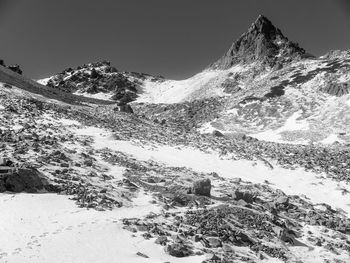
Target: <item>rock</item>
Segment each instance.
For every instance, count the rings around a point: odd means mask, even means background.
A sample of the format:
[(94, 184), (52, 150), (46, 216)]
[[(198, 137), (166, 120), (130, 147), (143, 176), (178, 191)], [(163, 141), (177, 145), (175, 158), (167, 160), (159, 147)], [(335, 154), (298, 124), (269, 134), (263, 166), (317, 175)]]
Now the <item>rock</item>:
[(35, 169), (18, 169), (18, 171), (12, 174), (7, 176), (4, 181), (4, 185), (7, 191), (16, 192), (23, 192), (23, 191), (32, 193), (40, 190), (44, 190), (44, 189), (48, 184), (48, 183), (45, 178), (40, 172)]
[(222, 247), (223, 251), (227, 253), (232, 252), (234, 251), (232, 246), (231, 246), (228, 244), (223, 244)]
[(140, 252), (137, 252), (136, 255), (137, 255), (144, 258), (148, 258), (150, 257)]
[(132, 108), (129, 104), (120, 104), (114, 109), (121, 112), (129, 113), (133, 114), (134, 112)]
[(211, 183), (210, 179), (206, 178), (208, 179), (202, 179), (198, 180), (193, 183), (192, 192), (196, 195), (201, 195), (210, 197), (211, 187)]
[(255, 200), (255, 195), (252, 193), (248, 191), (242, 191), (237, 189), (237, 190), (234, 191), (233, 195), (232, 195), (235, 200), (242, 200), (249, 204), (253, 203)]
[(321, 90), (326, 93), (339, 97), (350, 93), (350, 83), (348, 82), (344, 83), (329, 83), (324, 87)]
[(146, 225), (136, 225), (137, 230), (143, 232), (148, 231), (148, 226)]
[(0, 193), (7, 191), (6, 190), (6, 186), (4, 180), (0, 180)]
[(19, 65), (15, 64), (15, 65), (8, 66), (8, 69), (13, 70), (11, 71), (15, 72), (19, 74), (22, 74), (22, 70), (21, 70)]
[(243, 207), (248, 206), (248, 203), (242, 199), (240, 199), (237, 201), (237, 205), (241, 206), (245, 206)]
[(199, 242), (201, 240), (202, 236), (202, 235), (197, 234), (193, 236), (192, 239), (194, 242)]
[(213, 248), (217, 248), (222, 246), (221, 240), (219, 238), (215, 237), (207, 237), (206, 240), (207, 240), (210, 247)]
[(211, 253), (210, 253), (206, 255), (206, 260), (213, 261), (218, 261), (222, 259), (215, 254)]
[(99, 73), (93, 68), (91, 71), (90, 77), (93, 79), (95, 79), (99, 77)]
[(126, 230), (131, 231), (129, 232), (136, 233), (137, 231), (138, 230), (134, 227), (130, 226), (124, 226), (123, 228)]
[(220, 137), (224, 137), (224, 133), (223, 135), (220, 131), (217, 130), (214, 130), (212, 133), (213, 136)]
[(277, 198), (275, 202), (276, 204), (281, 205), (287, 205), (289, 202), (289, 198), (286, 196), (281, 196)]
[(168, 241), (167, 237), (165, 236), (159, 236), (155, 241), (156, 245), (157, 244), (165, 245)]
[(182, 243), (171, 243), (173, 244), (169, 244), (164, 248), (165, 252), (172, 256), (177, 257), (186, 257), (191, 255), (192, 253), (192, 251), (190, 247)]

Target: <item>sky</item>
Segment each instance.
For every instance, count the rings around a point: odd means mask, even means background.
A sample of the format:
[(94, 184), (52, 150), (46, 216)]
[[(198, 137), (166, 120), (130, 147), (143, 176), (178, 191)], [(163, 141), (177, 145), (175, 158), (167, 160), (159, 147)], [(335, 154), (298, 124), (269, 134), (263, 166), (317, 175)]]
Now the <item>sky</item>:
[(27, 76), (35, 79), (47, 77), (59, 72), (66, 68), (102, 60), (109, 60), (118, 70), (142, 72), (174, 79), (184, 79), (199, 72), (223, 55), (237, 38), (244, 33), (260, 14), (264, 15), (291, 40), (297, 42), (310, 53), (319, 56), (333, 49), (350, 50), (350, 0), (344, 0), (98, 0), (0, 0), (0, 58), (5, 60), (5, 64), (19, 64)]

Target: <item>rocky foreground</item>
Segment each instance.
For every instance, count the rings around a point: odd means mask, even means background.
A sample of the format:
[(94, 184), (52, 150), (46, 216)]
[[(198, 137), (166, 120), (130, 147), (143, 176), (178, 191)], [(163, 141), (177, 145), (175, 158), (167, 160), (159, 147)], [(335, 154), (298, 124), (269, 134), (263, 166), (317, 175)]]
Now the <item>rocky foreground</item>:
[[(139, 197), (147, 194), (147, 203), (152, 208), (142, 214), (119, 214), (114, 222), (121, 228), (112, 235), (123, 236), (127, 240), (133, 237), (144, 244), (152, 244), (159, 255), (169, 255), (167, 259), (162, 261), (145, 248), (139, 247), (130, 253), (134, 256), (133, 260), (143, 262), (176, 262), (180, 259), (198, 262), (348, 262), (350, 250), (350, 224), (348, 203), (349, 149), (346, 145), (324, 146), (299, 146), (262, 142), (246, 136), (238, 137), (227, 137), (219, 132), (212, 134), (201, 134), (196, 130), (167, 119), (156, 121), (145, 114), (129, 114), (116, 111), (114, 106), (89, 105), (73, 106), (68, 104), (48, 101), (12, 86), (7, 85), (0, 90), (1, 155), (9, 159), (18, 170), (0, 182), (0, 192), (32, 192), (42, 193), (53, 192), (68, 197), (83, 209), (93, 209), (96, 217), (105, 217), (111, 212), (138, 210)], [(2, 251), (0, 258), (6, 262), (42, 262), (40, 246), (33, 258), (27, 258), (24, 250)], [(30, 171), (36, 179), (26, 183), (22, 171)], [(118, 244), (130, 252), (130, 243)], [(38, 243), (45, 247), (45, 237), (38, 238)], [(104, 262), (114, 262), (107, 258)]]

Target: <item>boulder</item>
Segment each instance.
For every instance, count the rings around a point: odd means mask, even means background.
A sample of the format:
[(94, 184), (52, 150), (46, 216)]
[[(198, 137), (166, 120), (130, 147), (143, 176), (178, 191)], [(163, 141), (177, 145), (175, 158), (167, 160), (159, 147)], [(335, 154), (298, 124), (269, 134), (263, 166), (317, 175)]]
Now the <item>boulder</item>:
[(254, 202), (255, 200), (255, 195), (252, 193), (248, 191), (243, 191), (236, 189), (233, 194), (233, 198), (238, 201), (238, 200), (242, 200), (249, 204)]
[(275, 202), (277, 205), (281, 205), (283, 206), (288, 205), (289, 201), (289, 198), (286, 196), (281, 196), (277, 198)]
[(220, 137), (224, 137), (224, 133), (223, 135), (220, 131), (217, 130), (214, 130), (212, 133), (213, 136)]
[(22, 70), (20, 69), (19, 65), (15, 64), (17, 65), (14, 65), (8, 66), (8, 69), (13, 70), (11, 71), (15, 72), (19, 74), (22, 74)]
[(38, 191), (46, 189), (48, 183), (44, 177), (40, 172), (35, 169), (28, 168), (26, 169), (19, 169), (14, 173), (6, 176), (2, 178), (3, 180), (0, 187), (0, 191), (9, 191), (18, 193), (19, 192), (25, 192), (34, 193)]
[(192, 253), (192, 251), (190, 247), (182, 243), (171, 243), (173, 244), (169, 244), (164, 248), (165, 252), (172, 256), (177, 257), (186, 257), (191, 255)]
[(222, 247), (222, 245), (221, 240), (217, 237), (207, 237), (206, 240), (207, 240), (209, 245), (211, 248), (215, 248)]
[(192, 191), (195, 195), (199, 195), (208, 196), (210, 197), (211, 187), (211, 183), (210, 179), (206, 178), (208, 179), (201, 179), (194, 182), (193, 185)]
[(132, 108), (129, 104), (120, 104), (113, 110), (127, 113), (129, 113), (133, 114), (134, 112)]
[(167, 237), (165, 236), (159, 236), (155, 241), (156, 245), (157, 244), (165, 245), (168, 241)]
[(145, 254), (140, 252), (137, 252), (136, 255), (137, 255), (144, 258), (148, 258), (150, 257)]
[(95, 79), (99, 77), (100, 76), (98, 72), (93, 68), (91, 71), (90, 77), (93, 79)]

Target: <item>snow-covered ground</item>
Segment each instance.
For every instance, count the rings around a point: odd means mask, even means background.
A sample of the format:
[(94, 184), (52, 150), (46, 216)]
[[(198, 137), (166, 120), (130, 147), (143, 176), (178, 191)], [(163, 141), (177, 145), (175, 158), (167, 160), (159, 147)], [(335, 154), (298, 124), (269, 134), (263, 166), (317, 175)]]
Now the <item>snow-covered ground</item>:
[[(204, 261), (204, 256), (194, 256), (183, 258), (174, 258), (164, 252), (163, 247), (154, 243), (154, 239), (146, 240), (137, 233), (133, 237), (132, 233), (123, 229), (122, 218), (141, 217), (151, 212), (160, 212), (161, 207), (151, 203), (152, 198), (150, 194), (140, 191), (137, 198), (133, 200), (133, 205), (108, 211), (99, 211), (78, 208), (74, 202), (64, 195), (48, 194), (0, 194), (0, 211), (6, 211), (0, 218), (0, 236), (5, 238), (0, 238), (0, 262), (16, 263), (21, 262), (35, 263), (46, 262), (71, 262), (76, 263), (103, 262), (107, 263), (118, 262), (200, 262)], [(326, 203), (345, 212), (350, 214), (350, 209), (347, 195), (343, 195), (343, 191), (350, 191), (350, 186), (344, 183), (334, 181), (323, 174), (317, 174), (305, 171), (301, 169), (289, 170), (277, 167), (271, 169), (262, 163), (243, 160), (234, 161), (227, 156), (221, 156), (213, 151), (205, 152), (189, 147), (178, 147), (155, 145), (149, 146), (129, 141), (121, 141), (113, 139), (113, 134), (101, 128), (77, 126), (79, 122), (67, 119), (54, 120), (48, 115), (43, 115), (43, 122), (59, 122), (79, 136), (90, 136), (93, 140), (92, 147), (96, 150), (108, 148), (112, 151), (120, 151), (141, 161), (147, 161), (152, 160), (165, 166), (186, 167), (198, 172), (216, 172), (219, 176), (229, 179), (238, 178), (255, 183), (263, 183), (269, 182), (272, 187), (279, 189), (290, 195), (298, 195), (316, 204)], [(317, 262), (317, 251), (303, 251), (307, 248), (298, 248), (301, 255), (309, 258), (304, 262)], [(120, 179), (123, 169), (119, 167), (111, 168), (109, 172)], [(138, 251), (150, 257), (144, 258), (136, 255)]]
[(235, 161), (224, 157), (214, 152), (205, 153), (197, 149), (182, 147), (161, 146), (155, 147), (140, 146), (129, 141), (122, 141), (114, 140), (111, 134), (103, 129), (90, 127), (91, 128), (78, 129), (76, 133), (82, 135), (94, 137), (94, 148), (99, 149), (108, 148), (115, 151), (121, 151), (130, 155), (140, 160), (152, 160), (168, 166), (183, 167), (187, 167), (199, 172), (216, 172), (221, 176), (227, 178), (240, 178), (255, 183), (265, 183), (266, 180), (271, 183), (274, 187), (281, 190), (290, 195), (304, 195), (314, 203), (327, 203), (333, 207), (341, 209), (345, 211), (350, 215), (350, 208), (348, 204), (348, 197), (342, 194), (342, 190), (350, 190), (350, 186), (343, 182), (337, 182), (327, 177), (323, 174), (316, 174), (311, 172), (307, 172), (302, 169), (291, 170), (277, 167), (271, 169), (263, 164), (244, 160)]
[[(165, 253), (162, 246), (155, 244), (153, 239), (147, 241), (139, 235), (132, 237), (130, 232), (123, 229), (121, 219), (127, 217), (139, 217), (144, 216), (151, 212), (159, 212), (160, 207), (150, 204), (150, 197), (142, 193), (135, 199), (133, 208), (122, 208), (111, 211), (99, 212), (95, 210), (80, 209), (67, 196), (52, 194), (14, 194), (0, 194), (0, 211), (7, 211), (0, 218), (0, 262), (17, 263), (21, 262), (32, 263), (62, 262), (83, 263), (106, 263), (119, 262), (123, 263), (134, 262), (199, 262), (203, 261), (203, 256), (195, 256), (182, 259), (173, 258)], [(135, 254), (140, 252), (150, 257), (147, 259)]]
[(193, 99), (222, 96), (228, 95), (224, 91), (221, 85), (230, 75), (238, 72), (243, 73), (251, 67), (246, 67), (239, 65), (237, 65), (227, 70), (206, 70), (193, 76), (193, 77), (183, 80), (176, 81), (174, 80), (169, 80), (161, 82), (157, 82), (146, 80), (143, 85), (140, 95), (136, 101), (138, 102), (151, 103), (177, 103)]
[(321, 143), (326, 144), (332, 144), (336, 142), (342, 142), (342, 140), (338, 138), (338, 135), (336, 134), (330, 134), (328, 137), (321, 141)]
[[(287, 131), (300, 131), (307, 130), (309, 129), (309, 125), (306, 120), (298, 120), (298, 118), (302, 115), (302, 111), (300, 110), (294, 113), (288, 118), (283, 126), (275, 130), (268, 130), (260, 133), (254, 134), (249, 134), (250, 137), (256, 138), (260, 140), (267, 141), (283, 143), (287, 143), (281, 139), (281, 137), (280, 133)], [(298, 144), (308, 144), (308, 141), (304, 140), (300, 141), (294, 141), (291, 143)]]
[(205, 71), (194, 76), (186, 80), (176, 81), (172, 80), (168, 80), (163, 82), (158, 82), (150, 81), (146, 80), (142, 88), (142, 92), (136, 102), (161, 103), (177, 103), (183, 101), (192, 94), (195, 90), (200, 88), (207, 83), (213, 78), (217, 76), (217, 71)]

